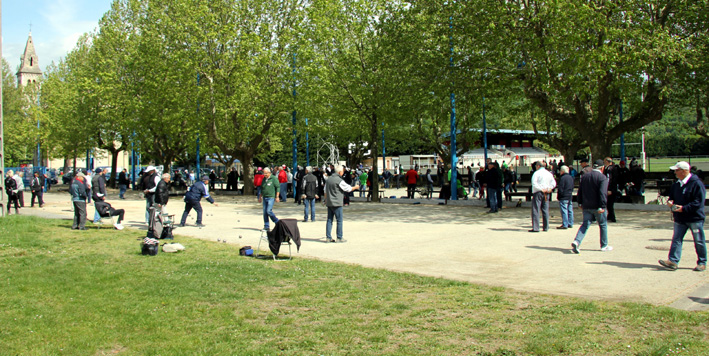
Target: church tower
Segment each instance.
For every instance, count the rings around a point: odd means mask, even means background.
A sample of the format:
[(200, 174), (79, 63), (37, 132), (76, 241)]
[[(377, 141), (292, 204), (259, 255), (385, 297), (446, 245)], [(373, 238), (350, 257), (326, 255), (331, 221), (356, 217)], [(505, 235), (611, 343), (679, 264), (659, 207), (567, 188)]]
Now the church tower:
[(32, 83), (38, 83), (42, 77), (42, 72), (39, 66), (37, 55), (33, 43), (32, 37), (30, 31), (23, 56), (21, 58), (21, 63), (19, 71), (17, 73), (18, 86), (23, 86)]

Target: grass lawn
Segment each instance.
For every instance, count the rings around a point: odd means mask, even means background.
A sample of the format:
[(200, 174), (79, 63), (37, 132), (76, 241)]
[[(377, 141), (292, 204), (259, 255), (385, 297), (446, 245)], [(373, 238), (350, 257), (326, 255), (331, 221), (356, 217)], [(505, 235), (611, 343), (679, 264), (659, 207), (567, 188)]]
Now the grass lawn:
[(500, 288), (300, 258), (288, 262), (239, 257), (237, 246), (177, 236), (176, 240), (187, 247), (181, 254), (162, 253), (155, 257), (140, 256), (139, 231), (104, 229), (77, 232), (69, 229), (70, 221), (14, 216), (0, 219), (0, 355), (461, 355), (706, 355), (709, 349), (708, 313), (694, 313), (636, 303), (616, 303), (518, 292)]

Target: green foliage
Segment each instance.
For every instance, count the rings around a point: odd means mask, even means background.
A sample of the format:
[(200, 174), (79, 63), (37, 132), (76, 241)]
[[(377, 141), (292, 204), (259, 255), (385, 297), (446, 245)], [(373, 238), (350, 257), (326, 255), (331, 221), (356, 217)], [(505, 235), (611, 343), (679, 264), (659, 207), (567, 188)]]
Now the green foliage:
[(30, 108), (34, 106), (31, 98), (36, 98), (31, 87), (26, 90), (17, 86), (17, 80), (15, 76), (11, 71), (8, 63), (3, 59), (1, 64), (2, 68), (2, 104), (4, 123), (4, 151), (5, 167), (19, 166), (20, 161), (28, 160), (32, 160), (36, 151), (36, 146), (38, 138), (38, 133), (36, 127), (36, 111)]

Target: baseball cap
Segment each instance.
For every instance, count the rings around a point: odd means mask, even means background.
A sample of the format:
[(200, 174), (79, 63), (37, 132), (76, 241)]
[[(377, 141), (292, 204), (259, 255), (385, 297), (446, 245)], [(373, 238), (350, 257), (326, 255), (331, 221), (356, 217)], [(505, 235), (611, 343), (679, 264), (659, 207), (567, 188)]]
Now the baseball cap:
[(103, 197), (105, 195), (101, 193), (97, 193), (98, 198), (99, 197)]
[(593, 167), (596, 168), (603, 167), (604, 165), (604, 161), (600, 159), (599, 159), (595, 161)]
[(152, 166), (148, 166), (145, 170), (145, 172), (153, 171), (157, 169), (156, 168)]
[(678, 162), (673, 166), (670, 167), (671, 170), (676, 170), (678, 169), (690, 171), (690, 166), (687, 162), (683, 161), (679, 161), (681, 162)]
[(202, 175), (201, 180), (204, 181), (208, 181), (209, 179), (210, 178), (206, 175)]
[(102, 169), (101, 168), (97, 168), (93, 171), (96, 173), (101, 173), (102, 171)]

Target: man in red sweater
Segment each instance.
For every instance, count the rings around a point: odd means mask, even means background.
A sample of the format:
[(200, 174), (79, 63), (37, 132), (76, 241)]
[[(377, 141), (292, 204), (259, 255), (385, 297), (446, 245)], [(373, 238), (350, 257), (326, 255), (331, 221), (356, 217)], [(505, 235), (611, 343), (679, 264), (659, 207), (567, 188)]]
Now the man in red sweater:
[(282, 202), (286, 202), (287, 192), (288, 179), (287, 176), (286, 167), (284, 164), (279, 170), (278, 175), (278, 179), (280, 186), (280, 201)]
[(407, 196), (409, 199), (413, 199), (414, 197), (416, 187), (417, 183), (418, 175), (417, 171), (412, 167), (405, 175), (405, 176), (407, 183)]

